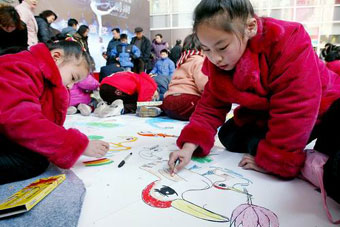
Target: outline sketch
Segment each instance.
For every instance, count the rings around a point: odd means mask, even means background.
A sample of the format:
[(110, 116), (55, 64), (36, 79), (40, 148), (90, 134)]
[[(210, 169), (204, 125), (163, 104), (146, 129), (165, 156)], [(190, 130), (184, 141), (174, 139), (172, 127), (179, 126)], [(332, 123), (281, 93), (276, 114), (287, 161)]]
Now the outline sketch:
[[(138, 139), (137, 137), (129, 136), (119, 136), (119, 138), (125, 139), (122, 141), (117, 143), (109, 142), (110, 146), (110, 148), (108, 152), (106, 153), (105, 157), (110, 157), (114, 155), (114, 153), (119, 153), (117, 152), (129, 150), (133, 147), (130, 147), (122, 144), (125, 143), (130, 143), (134, 142)], [(111, 148), (112, 147), (114, 148)]]
[[(204, 220), (214, 222), (229, 222), (230, 226), (239, 227), (240, 225), (250, 227), (278, 227), (279, 223), (277, 215), (268, 209), (257, 205), (253, 205), (251, 200), (252, 195), (248, 193), (246, 187), (253, 183), (252, 181), (233, 171), (225, 168), (211, 166), (205, 173), (201, 174), (185, 169), (173, 176), (170, 175), (169, 169), (164, 168), (165, 161), (158, 161), (145, 164), (140, 168), (156, 176), (158, 180), (152, 182), (145, 187), (142, 191), (142, 200), (148, 205), (157, 208), (168, 208), (172, 207), (191, 216)], [(205, 208), (194, 203), (185, 198), (185, 194), (189, 192), (195, 192), (208, 190), (211, 189), (217, 189), (222, 191), (227, 191), (238, 193), (238, 195), (244, 195), (248, 203), (239, 205), (234, 209), (230, 218), (224, 215)]]

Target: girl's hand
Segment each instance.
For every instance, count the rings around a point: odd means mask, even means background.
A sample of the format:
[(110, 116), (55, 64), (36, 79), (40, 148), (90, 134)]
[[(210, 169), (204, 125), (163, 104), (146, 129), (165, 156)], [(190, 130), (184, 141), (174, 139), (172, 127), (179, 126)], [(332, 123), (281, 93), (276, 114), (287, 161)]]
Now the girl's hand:
[(84, 155), (91, 157), (95, 157), (98, 158), (102, 157), (108, 152), (109, 148), (109, 144), (106, 142), (98, 140), (91, 140), (88, 145), (83, 154)]
[(241, 168), (248, 170), (253, 170), (264, 173), (267, 173), (267, 171), (258, 166), (255, 162), (255, 157), (249, 154), (245, 154), (242, 158), (240, 162), (239, 163), (239, 167), (243, 167)]
[[(185, 143), (182, 148), (181, 150), (172, 152), (170, 153), (169, 158), (168, 164), (170, 169), (170, 173), (172, 176), (185, 167), (190, 161), (193, 153), (198, 146), (194, 144), (190, 143)], [(176, 163), (177, 158), (179, 160), (179, 164), (177, 166)]]

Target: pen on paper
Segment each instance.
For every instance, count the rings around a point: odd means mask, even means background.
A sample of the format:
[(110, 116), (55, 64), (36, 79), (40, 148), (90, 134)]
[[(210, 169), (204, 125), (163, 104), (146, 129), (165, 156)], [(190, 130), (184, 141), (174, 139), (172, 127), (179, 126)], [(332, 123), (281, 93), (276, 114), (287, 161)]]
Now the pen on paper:
[(132, 154), (132, 152), (130, 153), (119, 163), (118, 168), (122, 167), (131, 156)]

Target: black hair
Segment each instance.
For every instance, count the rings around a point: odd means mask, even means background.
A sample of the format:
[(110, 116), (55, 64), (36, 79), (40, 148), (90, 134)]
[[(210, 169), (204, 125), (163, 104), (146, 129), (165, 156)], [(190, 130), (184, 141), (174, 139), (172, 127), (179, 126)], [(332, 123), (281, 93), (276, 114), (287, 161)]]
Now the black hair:
[(182, 42), (182, 40), (181, 39), (177, 39), (176, 42), (175, 46), (176, 45), (180, 45)]
[(194, 22), (193, 29), (195, 33), (199, 25), (203, 23), (207, 23), (218, 27), (228, 32), (236, 33), (236, 31), (240, 32), (243, 37), (244, 35), (244, 27), (249, 17), (253, 17), (255, 16), (253, 7), (249, 0), (202, 0), (195, 9), (194, 14)]
[(48, 47), (50, 51), (58, 49), (60, 49), (64, 51), (64, 55), (66, 59), (72, 58), (73, 57), (78, 60), (83, 60), (80, 62), (85, 62), (88, 71), (91, 71), (91, 66), (92, 62), (90, 57), (89, 54), (86, 53), (78, 42), (62, 40), (57, 42), (48, 43)]
[(321, 56), (326, 62), (330, 62), (336, 60), (340, 60), (340, 47), (330, 43), (328, 43), (324, 46), (326, 47), (321, 51)]
[(71, 17), (68, 21), (68, 26), (73, 27), (71, 26), (78, 25), (78, 21), (76, 19), (72, 18)]
[(38, 15), (45, 20), (46, 21), (47, 21), (47, 17), (52, 16), (52, 14), (55, 18), (55, 20), (59, 17), (51, 10), (46, 10), (42, 12)]
[(163, 38), (162, 34), (159, 33), (155, 35), (155, 37), (158, 36), (162, 39)]
[[(137, 106), (138, 94), (136, 91), (134, 94), (130, 95), (126, 93), (123, 92), (117, 88), (113, 86), (106, 84), (104, 84), (100, 86), (100, 91), (99, 89), (100, 97), (108, 104), (110, 104), (116, 100), (119, 99), (123, 100), (124, 106), (124, 113), (132, 113), (136, 112)], [(117, 90), (121, 91), (121, 95), (117, 95), (116, 92)]]
[(325, 61), (328, 62), (334, 61), (336, 60), (340, 60), (340, 52), (338, 51), (332, 51), (325, 56)]
[(201, 51), (201, 48), (200, 43), (196, 35), (195, 34), (191, 34), (187, 36), (184, 40), (183, 46), (183, 50), (181, 51), (194, 50)]
[(120, 35), (120, 39), (123, 40), (121, 39), (126, 39), (127, 41), (128, 37), (127, 34), (124, 33)]
[(15, 29), (21, 30), (25, 29), (25, 27), (21, 21), (18, 13), (14, 7), (9, 5), (0, 5), (0, 25), (2, 25), (4, 27), (14, 26), (17, 28)]
[(78, 29), (77, 33), (78, 33), (83, 37), (85, 36), (83, 36), (86, 31), (90, 29), (89, 28), (87, 25), (81, 25)]
[(161, 53), (165, 53), (169, 54), (169, 51), (167, 49), (163, 49), (159, 52)]
[(114, 28), (110, 31), (115, 31), (120, 34), (120, 29), (118, 28)]
[(24, 0), (18, 0), (19, 2), (20, 5), (23, 1)]

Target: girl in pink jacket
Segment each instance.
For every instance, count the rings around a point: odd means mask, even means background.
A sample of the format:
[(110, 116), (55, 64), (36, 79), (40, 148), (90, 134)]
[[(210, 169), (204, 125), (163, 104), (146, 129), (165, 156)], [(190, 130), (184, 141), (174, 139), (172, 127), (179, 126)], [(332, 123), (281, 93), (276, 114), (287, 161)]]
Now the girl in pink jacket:
[(25, 51), (15, 54), (0, 56), (0, 97), (2, 97), (0, 108), (0, 184), (27, 179), (41, 174), (51, 162), (61, 168), (71, 168), (81, 154), (93, 157), (103, 157), (109, 149), (109, 144), (102, 141), (89, 141), (87, 136), (75, 129), (67, 129), (63, 127), (69, 102), (69, 94), (67, 90), (72, 88), (73, 84), (83, 79), (89, 74), (90, 64), (89, 58), (77, 42), (62, 41), (54, 44), (47, 48), (44, 43), (32, 46), (29, 51)]
[(78, 111), (82, 114), (80, 115), (86, 116), (90, 115), (96, 104), (95, 100), (91, 98), (91, 95), (93, 91), (98, 89), (99, 87), (99, 83), (90, 73), (85, 79), (79, 82), (74, 84), (74, 85), (70, 91), (70, 105), (67, 111), (67, 114), (74, 114)]
[(200, 47), (199, 42), (194, 34), (190, 34), (185, 38), (183, 46), (183, 51), (179, 60), (177, 64), (177, 67), (172, 77), (168, 90), (164, 95), (164, 98), (162, 108), (163, 110), (169, 117), (180, 120), (188, 120), (195, 109), (197, 104), (201, 97), (204, 87), (208, 80), (208, 78), (201, 70), (203, 64), (204, 58), (203, 54)]
[[(306, 158), (305, 147), (310, 141), (317, 139), (314, 149), (329, 156), (324, 166), (323, 181), (327, 194), (340, 203), (340, 98), (340, 76), (327, 68), (314, 52), (309, 35), (301, 24), (268, 18), (257, 17), (249, 0), (202, 0), (194, 11), (194, 31), (200, 41), (201, 47), (206, 57), (202, 70), (209, 78), (201, 98), (194, 112), (177, 141), (180, 150), (170, 153), (169, 165), (172, 172), (178, 171), (188, 163), (193, 155), (200, 156), (207, 156), (214, 144), (214, 140), (217, 129), (221, 126), (218, 135), (221, 142), (230, 152), (246, 153), (238, 165), (244, 168), (274, 174), (284, 178), (292, 178), (298, 176)], [(240, 105), (235, 109), (233, 118), (225, 122), (226, 114), (230, 111), (232, 102)], [(176, 159), (181, 162), (175, 166)]]

